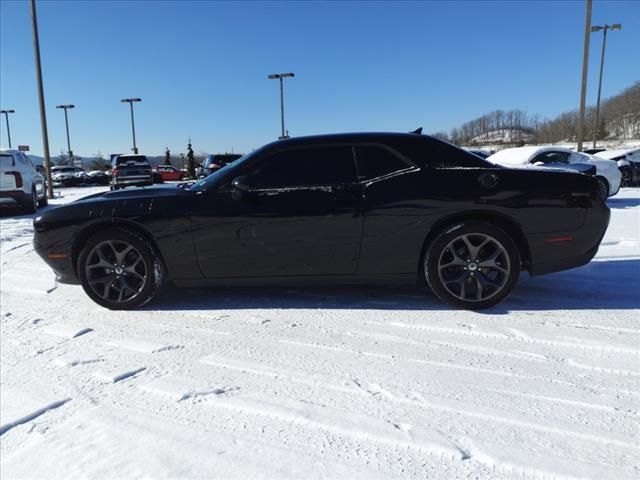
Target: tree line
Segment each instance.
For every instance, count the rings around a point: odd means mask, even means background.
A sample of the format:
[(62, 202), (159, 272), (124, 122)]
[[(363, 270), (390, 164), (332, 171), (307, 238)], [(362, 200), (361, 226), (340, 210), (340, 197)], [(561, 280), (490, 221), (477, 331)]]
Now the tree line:
[[(489, 143), (508, 143), (512, 144), (539, 143), (574, 142), (577, 138), (579, 112), (576, 110), (562, 113), (553, 119), (541, 119), (539, 115), (531, 115), (521, 110), (496, 110), (468, 122), (448, 132), (437, 132), (431, 135), (458, 145), (481, 145)], [(633, 85), (619, 94), (605, 100), (601, 104), (598, 125), (595, 130), (596, 140), (640, 138), (640, 80)], [(585, 140), (593, 140), (595, 116), (595, 107), (588, 107), (585, 113)]]

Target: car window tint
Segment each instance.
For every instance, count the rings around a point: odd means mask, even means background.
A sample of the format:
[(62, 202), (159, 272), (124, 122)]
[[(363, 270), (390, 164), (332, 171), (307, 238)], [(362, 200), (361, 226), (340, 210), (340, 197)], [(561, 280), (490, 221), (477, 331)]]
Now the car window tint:
[(356, 148), (358, 172), (361, 179), (370, 179), (379, 177), (391, 173), (409, 168), (411, 166), (401, 159), (392, 152), (384, 148), (377, 146), (360, 146)]
[(15, 162), (12, 156), (8, 154), (1, 154), (0, 157), (0, 165), (1, 163), (2, 167), (15, 166)]
[(355, 164), (351, 147), (347, 146), (329, 146), (327, 147), (318, 147), (294, 149), (278, 153), (259, 162), (249, 174), (250, 182), (254, 188), (275, 188), (318, 185), (329, 185), (356, 182)]
[(424, 135), (416, 135), (405, 139), (401, 142), (395, 142), (389, 145), (393, 148), (418, 165), (427, 165), (433, 168), (454, 168), (458, 167), (473, 168), (482, 168), (493, 167), (493, 165), (474, 154), (443, 141)]

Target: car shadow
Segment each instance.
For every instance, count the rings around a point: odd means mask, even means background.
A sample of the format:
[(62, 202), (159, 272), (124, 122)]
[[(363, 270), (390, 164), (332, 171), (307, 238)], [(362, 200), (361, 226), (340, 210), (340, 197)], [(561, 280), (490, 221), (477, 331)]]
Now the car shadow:
[(640, 198), (609, 198), (606, 202), (609, 208), (616, 209), (622, 209), (631, 208), (635, 207), (640, 206)]
[[(344, 286), (322, 287), (271, 287), (267, 288), (247, 287), (188, 288), (184, 289), (166, 286), (155, 299), (142, 309), (149, 310), (175, 311), (186, 310), (281, 309), (336, 309), (444, 311), (453, 308), (438, 300), (426, 287), (414, 286), (376, 286), (356, 287)], [(510, 297), (497, 306), (477, 313), (496, 315), (507, 314), (516, 311), (619, 309), (624, 310), (640, 308), (640, 297), (637, 293), (640, 282), (640, 259), (625, 260), (600, 260), (576, 269), (540, 277), (529, 277), (527, 273), (522, 274), (519, 283)]]

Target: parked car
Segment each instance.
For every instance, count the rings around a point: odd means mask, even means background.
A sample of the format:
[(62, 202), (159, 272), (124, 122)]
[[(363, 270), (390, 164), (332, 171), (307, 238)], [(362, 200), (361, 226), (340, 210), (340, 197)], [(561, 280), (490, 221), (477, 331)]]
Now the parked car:
[(633, 149), (622, 149), (601, 151), (597, 153), (598, 157), (606, 160), (615, 161), (622, 176), (622, 186), (635, 186), (640, 184), (640, 148)]
[(0, 205), (4, 213), (5, 208), (21, 207), (29, 213), (35, 212), (38, 207), (45, 207), (48, 203), (44, 178), (37, 170), (30, 158), (20, 151), (12, 150), (0, 150)]
[(151, 167), (145, 155), (132, 154), (130, 155), (118, 155), (113, 158), (112, 163), (110, 190), (116, 190), (130, 186), (145, 186), (153, 184), (153, 176)]
[(163, 181), (180, 181), (185, 177), (185, 173), (173, 166), (165, 165), (159, 165), (153, 170), (160, 175)]
[(110, 176), (105, 171), (101, 170), (93, 170), (88, 172), (88, 176), (91, 183), (99, 185), (109, 185), (110, 181)]
[(51, 176), (54, 187), (70, 187), (75, 186), (81, 183), (85, 183), (87, 179), (83, 174), (87, 173), (82, 168), (74, 166), (59, 165), (51, 167)]
[(214, 155), (207, 155), (200, 167), (197, 169), (196, 174), (198, 178), (203, 178), (228, 164), (233, 162), (243, 156), (240, 154), (216, 154)]
[(609, 210), (600, 196), (595, 178), (570, 172), (503, 168), (445, 142), (418, 134), (362, 133), (290, 138), (266, 145), (195, 183), (96, 194), (44, 213), (34, 221), (34, 248), (64, 282), (80, 282), (89, 298), (109, 309), (130, 309), (144, 304), (155, 296), (165, 279), (182, 286), (216, 285), (416, 282), (422, 279), (440, 299), (458, 307), (476, 309), (490, 307), (505, 299), (515, 286), (521, 270), (538, 275), (580, 266), (594, 258), (609, 222)]
[(526, 146), (522, 147), (504, 149), (488, 157), (487, 161), (500, 165), (511, 167), (567, 169), (582, 172), (588, 171), (587, 165), (596, 166), (595, 178), (598, 182), (602, 198), (616, 195), (620, 187), (621, 175), (617, 166), (608, 161), (599, 158), (560, 147), (546, 146)]

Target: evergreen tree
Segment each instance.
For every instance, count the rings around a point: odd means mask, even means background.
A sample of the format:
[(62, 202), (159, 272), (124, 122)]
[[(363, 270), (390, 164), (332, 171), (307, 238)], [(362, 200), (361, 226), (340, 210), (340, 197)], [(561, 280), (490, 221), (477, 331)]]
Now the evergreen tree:
[(166, 147), (164, 164), (168, 166), (172, 165), (171, 164), (171, 155), (170, 150)]

